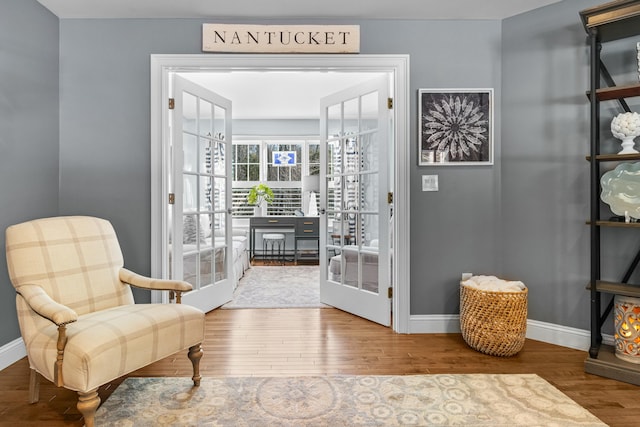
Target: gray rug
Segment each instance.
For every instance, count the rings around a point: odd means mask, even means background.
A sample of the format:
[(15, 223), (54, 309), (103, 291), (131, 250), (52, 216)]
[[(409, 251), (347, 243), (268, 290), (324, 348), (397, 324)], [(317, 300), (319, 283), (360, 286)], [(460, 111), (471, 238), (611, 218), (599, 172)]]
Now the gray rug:
[(275, 265), (273, 266), (254, 266), (249, 269), (239, 283), (234, 293), (232, 301), (221, 307), (226, 309), (241, 308), (306, 308), (327, 307), (320, 303), (319, 284), (319, 266), (285, 266)]
[(134, 426), (138, 427), (173, 426), (311, 427), (368, 426), (536, 426), (559, 427), (584, 426), (606, 426), (590, 413), (537, 375), (466, 374), (462, 375), (367, 376), (239, 378), (203, 378), (200, 387), (195, 388), (189, 378), (127, 378), (97, 411), (96, 426)]

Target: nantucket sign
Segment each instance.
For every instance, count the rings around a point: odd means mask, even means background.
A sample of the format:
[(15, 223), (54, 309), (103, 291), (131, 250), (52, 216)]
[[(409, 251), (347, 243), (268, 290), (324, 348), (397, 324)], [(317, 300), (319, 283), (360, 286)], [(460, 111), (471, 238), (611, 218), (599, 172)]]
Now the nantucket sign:
[(236, 52), (259, 53), (359, 53), (360, 45), (360, 27), (356, 25), (254, 25), (232, 24), (203, 24), (202, 38), (203, 38), (203, 52)]

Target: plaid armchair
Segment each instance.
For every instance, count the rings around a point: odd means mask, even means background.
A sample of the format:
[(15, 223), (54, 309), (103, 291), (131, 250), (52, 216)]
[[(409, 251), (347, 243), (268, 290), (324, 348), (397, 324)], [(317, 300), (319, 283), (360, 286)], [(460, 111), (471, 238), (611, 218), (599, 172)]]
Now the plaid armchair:
[(149, 279), (123, 268), (123, 258), (114, 229), (108, 221), (94, 217), (71, 216), (40, 219), (11, 226), (6, 230), (6, 253), (10, 279), (17, 292), (16, 305), (20, 328), (25, 345), (31, 370), (30, 389), (30, 403), (38, 401), (38, 373), (58, 386), (79, 392), (78, 406), (88, 427), (93, 426), (95, 413), (100, 403), (97, 391), (99, 386), (189, 347), (188, 356), (193, 365), (193, 379), (195, 387), (200, 384), (199, 363), (202, 354), (201, 343), (204, 337), (204, 313), (192, 307), (179, 304), (135, 304), (130, 285), (153, 290), (170, 290), (178, 295), (191, 289), (191, 284), (182, 281)]

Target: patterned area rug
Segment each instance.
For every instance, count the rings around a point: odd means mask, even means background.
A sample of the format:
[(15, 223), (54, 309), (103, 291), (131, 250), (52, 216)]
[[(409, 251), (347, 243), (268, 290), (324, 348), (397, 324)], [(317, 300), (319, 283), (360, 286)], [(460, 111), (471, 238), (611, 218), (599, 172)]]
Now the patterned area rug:
[(222, 306), (222, 308), (282, 308), (327, 307), (320, 303), (319, 284), (319, 265), (311, 266), (254, 266), (249, 269), (239, 283), (234, 293), (232, 301)]
[(189, 378), (127, 378), (97, 411), (96, 426), (245, 426), (312, 427), (365, 426), (555, 426), (559, 427), (582, 426), (606, 426), (590, 413), (537, 375), (503, 375), (468, 374), (462, 375), (360, 376), (242, 378), (203, 378), (200, 387), (194, 388)]

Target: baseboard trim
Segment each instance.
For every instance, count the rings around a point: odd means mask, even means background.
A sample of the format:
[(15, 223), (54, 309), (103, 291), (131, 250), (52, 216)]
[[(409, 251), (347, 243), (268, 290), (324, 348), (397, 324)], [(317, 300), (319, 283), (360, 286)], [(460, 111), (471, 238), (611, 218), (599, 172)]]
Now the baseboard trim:
[(26, 349), (22, 338), (18, 338), (0, 347), (0, 370), (2, 370), (16, 362), (26, 356)]
[(588, 351), (590, 344), (590, 331), (532, 320), (527, 320), (527, 338), (561, 346), (584, 351)]
[[(527, 338), (565, 347), (585, 351), (589, 350), (590, 342), (590, 331), (579, 329), (529, 319), (527, 322)], [(460, 333), (460, 326), (459, 315), (418, 315), (410, 317), (409, 328), (409, 333)], [(611, 345), (614, 341), (612, 336), (608, 335), (603, 335), (603, 343)]]
[[(533, 320), (527, 320), (527, 338), (574, 349), (587, 351), (590, 345), (590, 335), (589, 331)], [(416, 315), (410, 317), (409, 326), (409, 333), (460, 333), (459, 315)], [(0, 347), (0, 371), (26, 356), (26, 350), (22, 338), (18, 338)], [(603, 344), (614, 345), (613, 335), (603, 335)]]
[(409, 322), (409, 333), (461, 333), (460, 328), (459, 315), (411, 315)]

